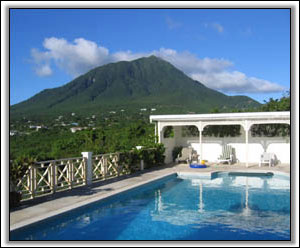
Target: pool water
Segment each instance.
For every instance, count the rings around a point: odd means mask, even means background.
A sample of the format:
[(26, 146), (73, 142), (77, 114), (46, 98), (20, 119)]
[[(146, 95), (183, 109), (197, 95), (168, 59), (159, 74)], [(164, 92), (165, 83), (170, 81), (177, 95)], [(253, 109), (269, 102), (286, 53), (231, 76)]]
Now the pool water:
[(290, 240), (290, 190), (289, 177), (274, 175), (250, 175), (246, 176), (242, 174), (218, 173), (212, 178), (198, 178), (188, 175), (174, 175), (147, 185), (71, 211), (10, 232), (10, 240)]

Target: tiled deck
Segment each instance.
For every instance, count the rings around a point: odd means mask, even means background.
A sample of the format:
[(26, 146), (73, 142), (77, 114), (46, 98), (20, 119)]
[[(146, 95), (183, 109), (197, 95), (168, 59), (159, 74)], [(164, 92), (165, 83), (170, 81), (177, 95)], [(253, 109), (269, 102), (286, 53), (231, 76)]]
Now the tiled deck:
[(274, 167), (262, 166), (260, 169), (257, 164), (250, 164), (248, 168), (243, 164), (229, 165), (225, 165), (208, 164), (208, 168), (200, 169), (191, 168), (186, 164), (180, 164), (176, 165), (172, 164), (153, 169), (144, 171), (144, 173), (137, 173), (133, 175), (113, 179), (96, 183), (89, 187), (80, 187), (69, 191), (61, 192), (51, 195), (24, 202), (22, 206), (10, 213), (10, 229), (12, 230), (23, 226), (58, 214), (83, 205), (94, 202), (112, 195), (141, 185), (177, 172), (189, 172), (196, 173), (218, 171), (274, 171), (290, 173), (290, 165), (286, 164), (278, 165)]

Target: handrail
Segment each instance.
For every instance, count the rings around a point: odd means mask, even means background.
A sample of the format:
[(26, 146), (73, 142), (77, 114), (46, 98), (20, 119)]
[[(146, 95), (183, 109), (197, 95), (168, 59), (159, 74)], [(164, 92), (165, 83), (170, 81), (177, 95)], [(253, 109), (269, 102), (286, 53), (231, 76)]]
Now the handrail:
[(59, 161), (71, 160), (76, 159), (82, 159), (82, 157), (74, 157), (72, 158), (66, 158), (53, 160), (49, 160), (45, 161), (35, 162), (35, 164), (49, 163)]
[[(95, 155), (88, 157), (83, 156), (81, 157), (65, 158), (61, 159), (36, 162), (28, 168), (24, 175), (17, 183), (18, 191), (22, 193), (22, 200), (32, 199), (47, 194), (52, 194), (64, 190), (71, 189), (75, 187), (87, 185), (93, 182), (132, 173), (133, 172), (139, 170), (143, 170), (144, 166), (143, 160), (134, 166), (129, 167), (129, 165), (125, 163), (120, 163), (119, 157), (123, 152), (117, 152), (113, 153), (108, 153)], [(141, 149), (144, 150), (156, 150), (153, 148)], [(131, 150), (130, 154), (135, 150)]]

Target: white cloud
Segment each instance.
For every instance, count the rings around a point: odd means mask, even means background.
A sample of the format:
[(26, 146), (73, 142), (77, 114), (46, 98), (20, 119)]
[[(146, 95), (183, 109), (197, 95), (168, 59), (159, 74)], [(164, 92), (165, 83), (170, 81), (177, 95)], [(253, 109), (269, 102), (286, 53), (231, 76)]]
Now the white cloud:
[(74, 77), (78, 76), (96, 67), (112, 62), (125, 61), (129, 61), (152, 55), (159, 57), (169, 62), (192, 78), (202, 83), (208, 87), (214, 89), (229, 93), (258, 93), (279, 92), (285, 90), (282, 86), (270, 81), (253, 77), (250, 77), (243, 73), (236, 70), (232, 71), (234, 64), (230, 61), (223, 58), (199, 58), (195, 55), (187, 51), (179, 52), (173, 49), (166, 48), (162, 48), (148, 52), (134, 53), (129, 50), (110, 53), (108, 49), (98, 45), (94, 42), (80, 38), (76, 39), (71, 43), (63, 39), (53, 37), (45, 39), (43, 45), (46, 51), (39, 51), (36, 49), (31, 49), (31, 54), (36, 66), (35, 70), (38, 76), (48, 76), (52, 74), (50, 63), (52, 62), (62, 70)]
[(73, 44), (68, 42), (64, 39), (60, 39), (54, 37), (50, 38), (46, 38), (43, 44), (44, 48), (49, 51), (44, 52), (40, 52), (36, 49), (32, 49), (32, 56), (37, 64), (44, 60), (53, 60), (61, 69), (65, 71), (69, 74), (73, 76), (77, 76), (81, 74), (86, 72), (96, 66), (109, 62), (106, 60), (110, 52), (106, 48), (99, 46), (94, 42), (86, 40), (82, 38), (75, 39)]
[(35, 69), (36, 74), (42, 77), (44, 76), (48, 76), (52, 75), (52, 70), (48, 64), (44, 64), (46, 65), (42, 65), (36, 68)]
[(275, 83), (266, 80), (260, 79), (253, 77), (247, 77), (244, 73), (237, 71), (230, 72), (226, 71), (220, 71), (222, 72), (204, 73), (194, 73), (189, 76), (198, 81), (203, 82), (207, 87), (211, 88), (225, 92), (238, 93), (264, 93), (279, 92), (284, 90), (283, 87)]
[(110, 59), (112, 62), (123, 61), (131, 61), (142, 57), (146, 57), (149, 56), (149, 53), (133, 53), (129, 50), (125, 51), (123, 51), (117, 52), (113, 54), (110, 55)]
[(201, 59), (187, 51), (182, 52), (178, 52), (174, 50), (162, 48), (158, 51), (154, 51), (153, 54), (164, 59), (168, 61), (178, 68), (182, 70), (189, 75), (193, 73), (209, 73), (213, 72), (222, 71), (226, 68), (230, 67), (234, 64), (229, 61), (224, 59), (206, 58)]

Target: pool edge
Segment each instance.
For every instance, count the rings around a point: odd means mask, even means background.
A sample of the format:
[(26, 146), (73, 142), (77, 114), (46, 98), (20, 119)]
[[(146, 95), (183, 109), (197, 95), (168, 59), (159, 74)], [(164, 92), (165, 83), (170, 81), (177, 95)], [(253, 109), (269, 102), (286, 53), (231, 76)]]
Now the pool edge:
[[(212, 179), (214, 175), (217, 175), (218, 173), (229, 172), (225, 170), (216, 170), (208, 172), (197, 171), (193, 172), (171, 171), (166, 172), (161, 175), (157, 175), (152, 178), (124, 187), (105, 194), (81, 201), (66, 207), (56, 210), (54, 210), (48, 213), (44, 214), (22, 221), (16, 223), (10, 226), (9, 230), (10, 232), (24, 227), (47, 219), (55, 216), (84, 206), (90, 204), (100, 201), (104, 200), (122, 193), (132, 190), (141, 186), (144, 186), (150, 183), (161, 180), (173, 175), (178, 175), (182, 174), (191, 175), (191, 174), (205, 175), (205, 176), (201, 178), (208, 178)], [(271, 171), (275, 176), (276, 175), (282, 175), (290, 177), (290, 173)], [(249, 170), (248, 172), (258, 173), (267, 172), (271, 172), (267, 170)], [(234, 172), (244, 172), (246, 171), (240, 170), (234, 170)]]
[(112, 192), (107, 193), (99, 196), (96, 196), (90, 199), (84, 200), (67, 207), (58, 210), (54, 210), (46, 214), (43, 214), (37, 217), (34, 217), (11, 225), (9, 230), (10, 232), (38, 222), (41, 221), (51, 218), (64, 213), (84, 206), (89, 204), (96, 203), (94, 202), (105, 200), (109, 198), (128, 191), (132, 190), (141, 186), (144, 186), (150, 183), (152, 183), (168, 177), (173, 175), (177, 175), (177, 172), (171, 171), (173, 172), (168, 172), (162, 175), (157, 176), (147, 180), (131, 185), (125, 187), (120, 189), (115, 190)]

